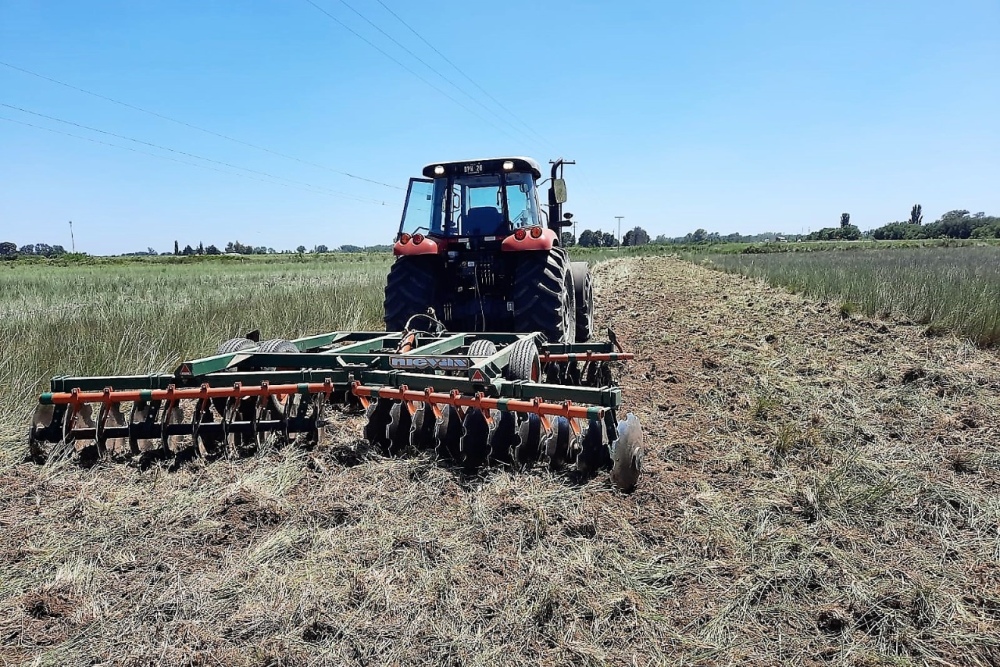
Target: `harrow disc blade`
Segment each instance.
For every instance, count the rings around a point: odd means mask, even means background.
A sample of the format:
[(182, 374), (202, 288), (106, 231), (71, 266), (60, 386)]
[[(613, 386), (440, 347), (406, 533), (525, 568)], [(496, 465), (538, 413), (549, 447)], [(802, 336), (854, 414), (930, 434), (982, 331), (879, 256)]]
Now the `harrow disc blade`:
[(549, 470), (559, 470), (566, 462), (570, 451), (572, 432), (568, 419), (561, 417), (557, 417), (550, 431), (543, 440), (543, 449), (549, 461)]
[[(93, 406), (84, 402), (75, 413), (72, 408), (68, 410), (64, 419), (64, 442), (68, 444), (72, 443), (74, 449), (81, 453), (97, 446), (96, 432), (97, 424), (93, 418)], [(80, 438), (73, 432), (79, 429), (86, 429), (94, 433), (94, 437)]]
[(255, 435), (247, 434), (236, 428), (236, 423), (253, 421), (256, 415), (252, 399), (244, 399), (233, 397), (227, 399), (222, 417), (226, 454), (233, 456), (238, 456), (245, 452), (256, 448)]
[(378, 448), (384, 453), (388, 453), (390, 445), (387, 432), (391, 418), (390, 413), (393, 402), (387, 399), (377, 399), (369, 405), (366, 412), (367, 420), (363, 433), (366, 440), (373, 446)]
[(130, 415), (129, 424), (129, 439), (130, 451), (132, 455), (139, 455), (149, 452), (158, 451), (161, 442), (153, 434), (156, 416), (159, 410), (159, 402), (152, 402), (136, 401), (133, 405)]
[(542, 425), (539, 416), (535, 414), (528, 414), (518, 427), (518, 443), (515, 448), (515, 462), (525, 468), (529, 467), (539, 459), (541, 452)]
[(483, 411), (477, 408), (473, 408), (468, 410), (463, 423), (463, 435), (460, 442), (460, 448), (466, 467), (471, 468), (477, 468), (485, 463), (490, 453), (489, 439), (490, 429), (487, 419)]
[(611, 456), (613, 463), (611, 473), (611, 480), (616, 487), (624, 491), (634, 490), (641, 472), (643, 453), (643, 434), (637, 418), (632, 414), (628, 414), (626, 420), (618, 424), (618, 436), (612, 448)]
[(161, 421), (162, 426), (161, 443), (161, 449), (167, 451), (176, 455), (184, 449), (183, 437), (178, 435), (169, 435), (168, 428), (173, 425), (183, 423), (184, 419), (183, 413), (179, 406), (175, 403), (171, 404), (168, 403), (165, 407)]
[(513, 449), (517, 444), (517, 426), (515, 413), (506, 411), (493, 410), (493, 425), (488, 436), (488, 443), (490, 450), (490, 456), (495, 460), (508, 463), (512, 462)]
[(435, 448), (435, 433), (436, 417), (434, 413), (432, 405), (428, 403), (422, 403), (413, 415), (409, 435), (409, 442), (412, 447), (418, 450), (425, 450)]
[(43, 463), (47, 458), (47, 453), (42, 444), (52, 439), (45, 437), (46, 432), (51, 431), (56, 421), (56, 406), (50, 405), (38, 405), (33, 414), (29, 432), (29, 451), (31, 459), (38, 464)]
[(436, 450), (439, 456), (451, 458), (457, 461), (461, 461), (461, 442), (463, 434), (461, 415), (455, 407), (448, 405), (441, 408), (441, 416), (437, 421), (435, 427), (435, 436), (437, 443)]
[(388, 425), (387, 432), (388, 446), (390, 454), (398, 454), (406, 449), (406, 447), (410, 440), (410, 433), (413, 422), (413, 418), (406, 404), (401, 401), (398, 401), (393, 403), (390, 409), (390, 421)]
[(126, 448), (126, 438), (119, 437), (113, 438), (106, 437), (102, 432), (107, 428), (119, 428), (125, 426), (125, 419), (119, 403), (101, 404), (97, 421), (100, 426), (97, 439), (98, 452), (103, 457), (110, 452), (114, 454), (123, 453)]
[(214, 416), (210, 408), (207, 404), (201, 410), (199, 415), (197, 408), (194, 416), (192, 437), (195, 442), (196, 449), (199, 455), (206, 457), (213, 458), (221, 455), (227, 452), (227, 448), (223, 446), (224, 439), (218, 437), (201, 431), (200, 426), (204, 424), (209, 424), (214, 423)]
[(612, 463), (604, 424), (600, 419), (591, 419), (581, 437), (581, 452), (577, 460), (577, 470), (585, 475), (594, 474), (597, 470), (610, 468)]

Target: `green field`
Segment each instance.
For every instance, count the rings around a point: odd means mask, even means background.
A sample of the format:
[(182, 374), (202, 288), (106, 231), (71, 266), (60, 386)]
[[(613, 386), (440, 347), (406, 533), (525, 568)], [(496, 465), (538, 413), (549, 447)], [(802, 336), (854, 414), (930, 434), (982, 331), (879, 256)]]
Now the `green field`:
[(67, 265), (0, 263), (0, 425), (5, 434), (27, 423), (34, 396), (54, 374), (119, 374), (172, 371), (181, 360), (214, 352), (220, 342), (258, 328), (264, 337), (289, 337), (339, 329), (372, 330), (382, 326), (382, 289), (389, 259), (377, 256), (348, 257), (349, 261), (300, 261), (296, 260), (167, 262), (136, 261), (104, 265)]
[(711, 255), (708, 259), (712, 267), (763, 279), (791, 290), (824, 300), (836, 299), (842, 302), (842, 313), (847, 316), (857, 311), (869, 317), (902, 319), (928, 325), (928, 334), (956, 333), (984, 347), (1000, 345), (1000, 247), (968, 247), (905, 248), (859, 252), (832, 251), (805, 253), (733, 254)]

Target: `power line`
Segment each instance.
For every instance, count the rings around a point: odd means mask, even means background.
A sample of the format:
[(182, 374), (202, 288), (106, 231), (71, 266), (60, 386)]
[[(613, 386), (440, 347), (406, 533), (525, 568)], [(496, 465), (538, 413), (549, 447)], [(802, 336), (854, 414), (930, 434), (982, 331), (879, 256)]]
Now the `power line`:
[(106, 135), (178, 154), (235, 169), (267, 177), (279, 181), (283, 181), (320, 190), (324, 190), (330, 193), (363, 201), (376, 202), (377, 200), (360, 197), (309, 183), (289, 179), (264, 172), (205, 157), (111, 132), (77, 123), (5, 103), (0, 101), (0, 106), (12, 109), (39, 117)]
[(487, 123), (513, 140), (517, 141), (517, 138), (498, 125), (469, 107), (419, 74), (363, 36), (359, 33), (311, 0), (304, 0), (309, 4), (355, 36), (360, 39), (427, 85), (479, 119)]
[(405, 21), (381, 0), (375, 0), (398, 21), (451, 66), (494, 102), (512, 118), (518, 121), (529, 131), (552, 148), (556, 147), (543, 135), (534, 130), (528, 123), (519, 117), (468, 75), (457, 65)]
[(363, 177), (316, 163), (305, 160), (223, 134), (137, 106), (91, 91), (64, 82), (5, 62), (0, 61), (0, 65), (65, 87), (124, 107), (184, 126), (220, 138), (277, 156), (351, 178), (389, 188), (400, 190), (405, 189), (398, 186)]
[[(0, 120), (79, 139), (132, 152), (217, 172), (251, 179), (260, 182), (282, 186), (335, 197), (341, 197), (372, 204), (385, 205), (383, 201), (361, 198), (351, 195), (330, 190), (309, 184), (292, 181), (285, 183), (280, 180), (266, 180), (235, 171), (231, 171), (134, 148), (37, 125), (23, 121), (0, 116)], [(86, 129), (92, 129), (85, 126), (24, 110), (22, 111)], [(163, 149), (169, 151), (219, 164), (227, 164), (167, 148)], [(93, 130), (102, 133), (158, 148), (162, 147), (98, 130)], [(0, 103), (1, 105), (12, 109), (23, 110), (11, 105)], [(265, 175), (273, 179), (279, 178), (265, 173), (245, 170)]]
[[(523, 131), (518, 128), (508, 120), (477, 99), (452, 80), (412, 51), (351, 5), (345, 0), (338, 1), (387, 38), (393, 43), (409, 55), (474, 102), (507, 124), (516, 131), (523, 133)], [(525, 137), (532, 141), (536, 141), (526, 134)]]

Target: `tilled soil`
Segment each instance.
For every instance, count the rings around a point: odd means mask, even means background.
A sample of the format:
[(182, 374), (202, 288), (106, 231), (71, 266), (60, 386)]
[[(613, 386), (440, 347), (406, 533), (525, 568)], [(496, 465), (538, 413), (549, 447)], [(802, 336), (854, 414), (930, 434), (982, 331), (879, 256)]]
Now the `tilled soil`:
[(474, 477), (428, 458), (384, 459), (354, 447), (361, 421), (348, 417), (330, 443), (313, 451), (267, 448), (254, 458), (140, 470), (117, 463), (26, 465), (20, 434), (5, 433), (0, 462), (0, 662), (7, 664), (111, 665), (620, 664), (1000, 664), (1000, 442), (1000, 372), (996, 355), (951, 338), (927, 337), (922, 327), (842, 316), (837, 304), (823, 304), (668, 257), (609, 261), (597, 267), (599, 331), (611, 326), (637, 359), (620, 369), (626, 406), (642, 420), (647, 454), (644, 475), (635, 494), (617, 493), (603, 476), (585, 484), (539, 469), (524, 474), (495, 469)]

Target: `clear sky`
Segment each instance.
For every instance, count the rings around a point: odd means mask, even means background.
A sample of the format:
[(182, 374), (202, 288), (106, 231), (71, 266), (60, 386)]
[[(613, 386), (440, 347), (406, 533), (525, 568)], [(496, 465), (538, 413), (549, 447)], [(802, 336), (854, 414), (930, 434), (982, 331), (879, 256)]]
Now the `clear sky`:
[[(492, 155), (530, 155), (543, 162), (560, 155), (578, 161), (567, 170), (570, 210), (584, 227), (615, 231), (614, 215), (624, 215), (623, 229), (639, 224), (651, 234), (682, 235), (699, 227), (720, 232), (803, 231), (836, 225), (845, 210), (862, 230), (907, 217), (912, 204), (921, 203), (927, 222), (956, 207), (1000, 215), (1000, 2), (990, 0), (835, 1), (525, 1), (311, 0), (413, 72), (408, 71), (305, 0), (74, 0), (0, 0), (0, 61), (140, 108), (295, 158), (289, 159), (120, 105), (0, 65), (0, 117), (133, 149), (127, 150), (0, 120), (0, 241), (70, 245), (67, 221), (73, 220), (77, 249), (95, 254), (172, 249), (173, 241), (222, 245), (231, 240), (272, 247), (388, 243), (398, 225), (406, 181), (429, 162)], [(393, 16), (389, 9), (466, 73), (488, 96)], [(11, 106), (127, 137), (117, 138), (21, 111)], [(357, 15), (352, 7), (428, 64), (431, 70)], [(335, 172), (347, 172), (396, 187), (354, 179)]]

